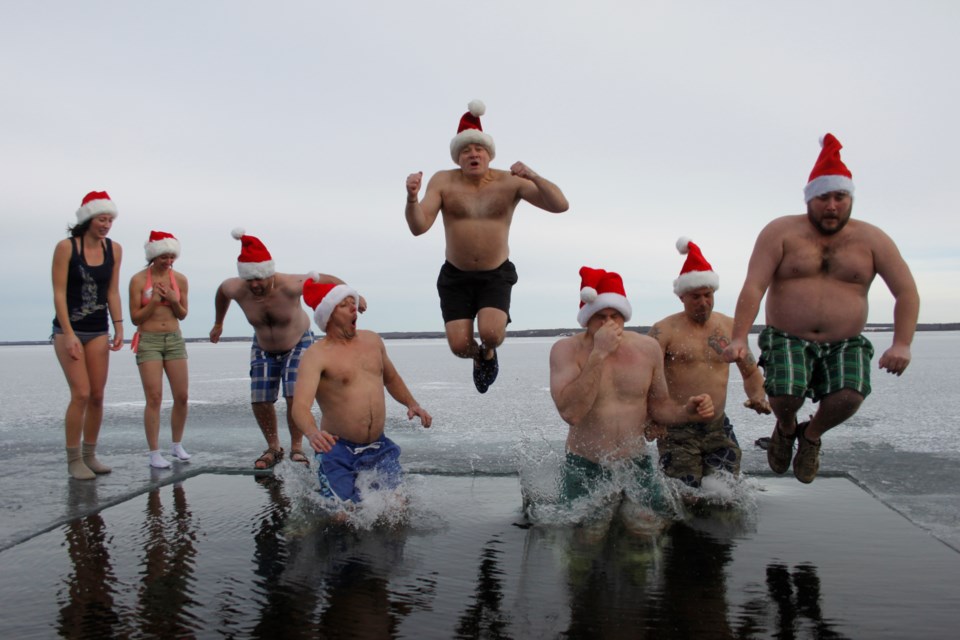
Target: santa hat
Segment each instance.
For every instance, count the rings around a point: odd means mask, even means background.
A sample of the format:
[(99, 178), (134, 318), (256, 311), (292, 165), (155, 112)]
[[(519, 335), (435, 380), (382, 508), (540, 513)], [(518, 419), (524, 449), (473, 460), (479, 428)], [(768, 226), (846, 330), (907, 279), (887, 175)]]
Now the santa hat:
[(495, 145), (491, 136), (483, 132), (479, 117), (485, 114), (485, 104), (479, 100), (473, 100), (468, 103), (468, 111), (461, 117), (456, 136), (451, 141), (450, 146), (451, 156), (454, 163), (458, 163), (461, 150), (468, 144), (478, 144), (483, 146), (488, 150), (491, 161), (495, 156)]
[(94, 217), (106, 214), (116, 219), (118, 214), (118, 210), (116, 206), (105, 191), (92, 191), (83, 198), (81, 205), (76, 214), (79, 225)]
[(241, 241), (242, 246), (237, 265), (239, 276), (245, 280), (269, 278), (275, 274), (275, 266), (272, 257), (267, 249), (258, 238), (245, 234), (245, 230), (241, 228), (236, 228), (230, 233), (234, 238)]
[(679, 296), (687, 291), (703, 287), (709, 287), (716, 291), (719, 287), (719, 278), (702, 254), (700, 248), (687, 237), (680, 237), (676, 243), (676, 248), (681, 255), (687, 254), (687, 258), (682, 268), (679, 276), (674, 282), (674, 293)]
[(144, 244), (146, 259), (149, 262), (162, 255), (173, 255), (178, 258), (180, 254), (180, 243), (172, 234), (161, 231), (152, 230), (149, 237), (148, 241)]
[(586, 327), (591, 317), (596, 313), (606, 308), (611, 308), (617, 311), (624, 317), (624, 321), (629, 321), (632, 315), (632, 308), (626, 297), (625, 291), (621, 276), (614, 272), (609, 272), (602, 269), (595, 269), (584, 266), (578, 271), (581, 277), (580, 300), (580, 308), (577, 319), (581, 327)]
[(853, 196), (854, 186), (851, 173), (840, 158), (841, 143), (830, 133), (826, 133), (821, 139), (820, 143), (822, 148), (804, 189), (805, 203), (823, 194), (835, 191), (844, 191)]
[(314, 319), (318, 327), (325, 332), (327, 324), (335, 308), (347, 297), (353, 297), (357, 305), (359, 305), (359, 294), (346, 284), (319, 284), (319, 274), (315, 272), (310, 272), (303, 285), (302, 294), (304, 301), (315, 310)]

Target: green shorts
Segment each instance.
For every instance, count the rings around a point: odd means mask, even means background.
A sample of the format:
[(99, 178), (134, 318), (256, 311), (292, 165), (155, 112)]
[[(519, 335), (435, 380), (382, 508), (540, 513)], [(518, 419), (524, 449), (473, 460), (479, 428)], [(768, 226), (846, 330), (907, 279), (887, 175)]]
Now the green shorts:
[[(651, 458), (645, 455), (638, 458), (619, 461), (613, 464), (602, 465), (575, 454), (567, 452), (564, 466), (560, 490), (560, 501), (568, 504), (578, 499), (591, 495), (603, 495), (607, 493), (623, 494), (632, 501), (661, 514), (671, 513), (672, 509), (664, 494), (662, 480)], [(603, 484), (610, 484), (608, 493), (600, 488)], [(619, 479), (624, 477), (626, 482)]]
[(873, 345), (862, 335), (836, 342), (820, 343), (804, 340), (768, 326), (761, 332), (758, 342), (761, 352), (759, 364), (764, 370), (765, 381), (764, 388), (768, 396), (780, 396), (809, 397), (816, 401), (825, 396), (843, 389), (851, 389), (866, 397), (871, 392), (870, 377), (870, 362), (874, 353)]
[(722, 470), (735, 475), (739, 474), (742, 453), (731, 424), (726, 415), (722, 414), (709, 423), (691, 423), (667, 427), (667, 435), (658, 439), (657, 444), (662, 469), (668, 477), (678, 479), (693, 487), (699, 487), (703, 477)]
[(136, 361), (138, 365), (150, 361), (165, 361), (187, 359), (187, 353), (184, 340), (180, 331), (166, 333), (152, 332), (140, 332), (136, 355)]

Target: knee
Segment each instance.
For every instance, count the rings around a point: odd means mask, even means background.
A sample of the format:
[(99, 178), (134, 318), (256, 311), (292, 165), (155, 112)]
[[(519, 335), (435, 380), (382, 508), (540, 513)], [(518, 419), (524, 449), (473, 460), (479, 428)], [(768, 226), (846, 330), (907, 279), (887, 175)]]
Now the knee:
[(91, 393), (88, 388), (83, 388), (81, 389), (75, 388), (71, 390), (71, 404), (78, 405), (85, 407), (90, 403)]
[(466, 336), (448, 337), (448, 344), (452, 353), (457, 356), (463, 358), (472, 358), (476, 349), (476, 343), (470, 338)]
[(150, 409), (155, 410), (159, 410), (160, 406), (162, 402), (162, 394), (161, 390), (156, 392), (149, 392), (145, 394), (146, 405)]
[(90, 392), (86, 402), (87, 406), (93, 408), (102, 408), (104, 401), (104, 392), (101, 388), (101, 390), (95, 391)]
[(505, 335), (505, 330), (496, 329), (480, 328), (478, 333), (482, 346), (486, 348), (496, 348), (503, 342)]
[(187, 405), (188, 399), (188, 393), (185, 391), (181, 392), (175, 393), (173, 395), (173, 403), (176, 405), (183, 406)]

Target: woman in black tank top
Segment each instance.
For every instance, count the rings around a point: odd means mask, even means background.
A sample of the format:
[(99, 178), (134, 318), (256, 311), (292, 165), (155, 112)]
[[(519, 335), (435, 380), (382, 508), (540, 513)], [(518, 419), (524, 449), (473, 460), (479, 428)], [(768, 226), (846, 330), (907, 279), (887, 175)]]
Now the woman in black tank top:
[[(65, 418), (66, 448), (69, 475), (77, 479), (92, 479), (111, 470), (96, 458), (95, 449), (103, 416), (103, 395), (107, 378), (110, 350), (119, 350), (123, 344), (123, 322), (118, 280), (123, 249), (107, 237), (117, 213), (116, 207), (106, 192), (90, 192), (83, 200), (77, 212), (78, 223), (70, 229), (70, 237), (57, 243), (54, 254), (52, 273), (55, 313), (53, 324), (53, 342), (55, 351), (70, 388), (71, 396)], [(114, 331), (113, 340), (108, 339), (111, 326)]]

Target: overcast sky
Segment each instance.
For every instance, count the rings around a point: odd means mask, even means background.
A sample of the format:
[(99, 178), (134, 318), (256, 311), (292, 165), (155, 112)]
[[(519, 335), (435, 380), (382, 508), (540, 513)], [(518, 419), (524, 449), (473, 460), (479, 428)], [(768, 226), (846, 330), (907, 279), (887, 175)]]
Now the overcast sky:
[[(469, 99), (481, 98), (488, 108), (482, 125), (497, 143), (497, 169), (521, 160), (558, 185), (571, 202), (569, 212), (555, 216), (521, 202), (514, 218), (510, 251), (521, 278), (514, 290), (511, 329), (575, 327), (581, 265), (621, 272), (635, 313), (631, 325), (648, 325), (681, 308), (671, 288), (683, 262), (673, 243), (683, 234), (697, 242), (721, 279), (715, 309), (732, 314), (756, 235), (773, 217), (804, 212), (802, 190), (827, 130), (838, 136), (857, 188), (854, 216), (881, 226), (898, 244), (921, 288), (921, 322), (960, 322), (959, 109), (956, 63), (960, 58), (960, 2), (946, 1), (540, 2), (250, 2), (61, 2), (1, 0), (0, 9), (0, 116), (1, 210), (10, 232), (2, 258), (6, 310), (0, 340), (46, 339), (53, 315), (50, 269), (53, 249), (89, 190), (107, 190), (121, 211), (110, 236), (125, 248), (121, 285), (126, 318), (128, 279), (144, 266), (143, 247), (151, 228), (172, 232), (183, 244), (176, 267), (190, 280), (190, 313), (182, 326), (186, 337), (206, 336), (212, 326), (214, 293), (221, 280), (235, 275), (240, 245), (229, 234), (238, 225), (265, 242), (281, 272), (332, 272), (359, 290), (370, 303), (360, 327), (381, 331), (440, 331), (443, 327), (434, 283), (444, 255), (441, 221), (425, 235), (413, 238), (404, 221), (405, 177), (453, 167), (448, 148)], [(880, 279), (872, 289), (870, 322), (892, 321), (892, 297)], [(227, 316), (224, 335), (252, 334), (235, 305)]]

